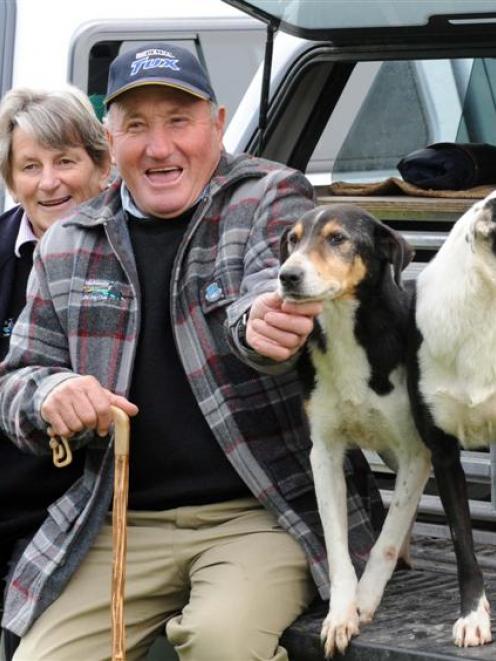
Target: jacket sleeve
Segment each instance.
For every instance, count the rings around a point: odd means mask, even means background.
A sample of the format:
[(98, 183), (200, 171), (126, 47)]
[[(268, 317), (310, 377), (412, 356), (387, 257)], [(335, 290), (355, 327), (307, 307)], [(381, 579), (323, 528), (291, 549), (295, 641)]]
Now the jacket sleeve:
[(244, 263), (244, 273), (241, 285), (239, 298), (231, 304), (227, 310), (227, 329), (229, 341), (233, 350), (242, 361), (257, 370), (269, 374), (283, 373), (292, 368), (297, 360), (298, 355), (282, 363), (274, 361), (259, 354), (245, 345), (239, 338), (238, 327), (245, 313), (248, 312), (255, 298), (264, 293), (276, 291), (278, 286), (279, 257), (281, 236), (286, 228), (293, 225), (304, 213), (315, 207), (313, 187), (304, 175), (297, 171), (281, 167), (259, 179), (257, 193), (259, 201), (253, 217), (250, 234), (245, 248)]
[[(68, 341), (61, 319), (58, 314), (48, 285), (45, 268), (39, 253), (39, 247), (35, 250), (34, 265), (28, 283), (26, 305), (14, 327), (9, 346), (9, 351), (4, 361), (0, 365), (0, 426), (19, 448), (38, 454), (49, 453), (49, 438), (46, 432), (47, 426), (40, 414), (41, 404), (52, 389), (65, 380), (77, 376), (70, 368)], [(85, 432), (75, 439), (71, 439), (71, 445), (75, 450), (89, 434)]]

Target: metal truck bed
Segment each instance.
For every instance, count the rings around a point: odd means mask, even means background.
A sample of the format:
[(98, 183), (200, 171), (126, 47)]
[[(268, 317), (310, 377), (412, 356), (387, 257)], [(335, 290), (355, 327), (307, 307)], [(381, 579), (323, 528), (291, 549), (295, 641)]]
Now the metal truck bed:
[[(359, 636), (354, 638), (346, 654), (336, 656), (337, 661), (427, 661), (433, 659), (446, 661), (473, 660), (496, 661), (496, 641), (483, 647), (460, 649), (452, 643), (451, 630), (458, 614), (459, 602), (456, 566), (451, 541), (414, 535), (412, 542), (412, 557), (414, 568), (395, 572), (387, 588), (382, 602), (372, 623), (363, 627)], [(321, 603), (299, 618), (284, 634), (283, 641), (289, 652), (291, 661), (322, 661), (324, 657), (319, 638), (320, 628), (327, 611), (327, 604)], [(476, 549), (485, 578), (487, 595), (494, 608), (496, 604), (496, 545), (478, 544)], [(493, 626), (493, 639), (496, 638), (496, 622)]]

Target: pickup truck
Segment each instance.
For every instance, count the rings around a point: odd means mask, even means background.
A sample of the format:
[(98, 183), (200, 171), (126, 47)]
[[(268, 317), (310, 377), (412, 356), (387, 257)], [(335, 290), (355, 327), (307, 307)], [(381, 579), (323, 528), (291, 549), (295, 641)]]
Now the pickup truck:
[[(366, 195), (353, 193), (359, 182), (366, 193), (374, 183), (401, 178), (396, 165), (402, 157), (435, 142), (496, 144), (496, 1), (428, 0), (417, 2), (382, 0), (297, 0), (282, 2), (271, 0), (224, 0), (267, 24), (266, 59), (247, 91), (229, 125), (224, 141), (229, 152), (246, 151), (282, 162), (304, 171), (315, 186), (316, 198), (321, 205), (343, 200), (357, 203), (403, 233), (416, 249), (416, 258), (404, 277), (415, 277), (443, 242), (453, 223), (483, 192), (472, 189), (440, 195), (432, 191), (419, 195)], [(413, 569), (395, 573), (373, 623), (365, 627), (343, 658), (356, 661), (451, 659), (496, 659), (496, 642), (481, 648), (457, 649), (451, 641), (451, 627), (456, 617), (458, 598), (455, 561), (434, 480), (429, 481), (414, 527), (412, 549)], [(469, 484), (469, 495), (477, 550), (485, 575), (489, 600), (496, 604), (496, 447), (489, 452), (463, 452), (463, 463)], [(313, 661), (324, 658), (318, 635), (327, 606), (319, 603), (285, 632), (284, 641), (292, 661)], [(377, 455), (369, 454), (387, 506), (394, 477)]]
[[(228, 105), (232, 117), (224, 141), (229, 152), (247, 151), (288, 164), (305, 172), (314, 185), (318, 201), (324, 205), (340, 199), (332, 185), (340, 181), (365, 184), (399, 176), (396, 165), (403, 156), (436, 141), (496, 143), (496, 0), (224, 0), (226, 12), (219, 10), (220, 0), (161, 0), (71, 3), (70, 12), (62, 1), (0, 0), (0, 92), (19, 85), (60, 86), (66, 79), (97, 99), (103, 94), (110, 59), (132, 41), (157, 39), (180, 40), (203, 56), (221, 101), (230, 93)], [(354, 639), (343, 661), (413, 661), (469, 659), (496, 660), (496, 642), (482, 648), (458, 649), (451, 643), (451, 628), (458, 606), (456, 570), (448, 533), (434, 483), (429, 483), (415, 524), (412, 548), (413, 569), (395, 572), (374, 622)], [(416, 260), (406, 275), (413, 278), (441, 244), (454, 221), (475, 199), (466, 197), (346, 196), (404, 233), (416, 249)], [(491, 602), (496, 605), (496, 452), (464, 452), (464, 467), (468, 477), (476, 545)], [(292, 661), (316, 661), (324, 658), (318, 635), (326, 605), (317, 603), (285, 632), (283, 640)], [(387, 505), (393, 477), (378, 456), (369, 455)], [(174, 658), (162, 638), (150, 654), (149, 661)], [(265, 40), (265, 61), (242, 97), (242, 92), (258, 62)], [(57, 14), (58, 20), (46, 23), (46, 14)], [(241, 18), (233, 7), (250, 16)]]

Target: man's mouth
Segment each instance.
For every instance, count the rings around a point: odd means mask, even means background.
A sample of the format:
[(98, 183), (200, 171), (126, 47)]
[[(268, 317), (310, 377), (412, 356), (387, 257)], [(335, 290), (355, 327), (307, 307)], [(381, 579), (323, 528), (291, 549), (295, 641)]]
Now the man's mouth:
[(168, 183), (173, 183), (180, 178), (183, 171), (183, 169), (177, 166), (171, 166), (167, 167), (160, 167), (150, 168), (145, 171), (147, 178), (153, 183), (157, 183), (161, 184)]

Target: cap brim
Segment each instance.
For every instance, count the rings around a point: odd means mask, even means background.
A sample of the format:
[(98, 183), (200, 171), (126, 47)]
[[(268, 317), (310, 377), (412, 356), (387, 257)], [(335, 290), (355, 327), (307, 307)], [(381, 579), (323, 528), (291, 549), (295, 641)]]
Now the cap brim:
[(211, 100), (211, 96), (187, 84), (181, 84), (176, 81), (170, 80), (162, 80), (154, 78), (142, 79), (124, 86), (119, 89), (105, 98), (104, 102), (107, 106), (118, 97), (130, 90), (144, 86), (162, 86), (177, 89), (203, 100)]

